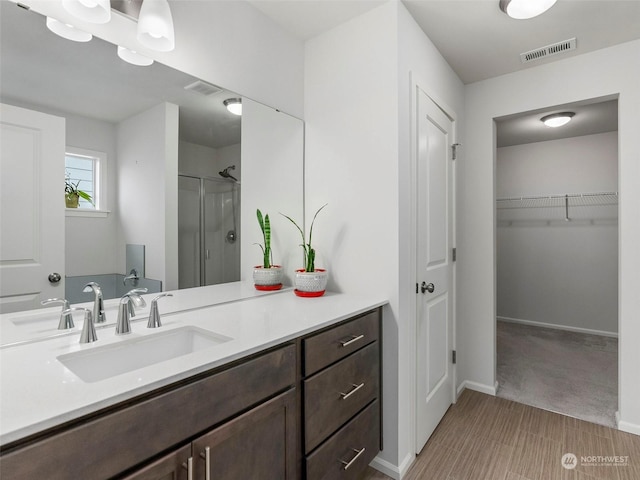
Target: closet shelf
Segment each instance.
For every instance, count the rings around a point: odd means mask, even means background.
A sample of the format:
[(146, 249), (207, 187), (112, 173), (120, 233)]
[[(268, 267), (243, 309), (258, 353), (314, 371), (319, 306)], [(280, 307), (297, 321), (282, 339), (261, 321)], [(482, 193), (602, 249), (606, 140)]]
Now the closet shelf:
[(593, 193), (584, 193), (564, 194), (537, 196), (524, 196), (500, 198), (496, 199), (496, 205), (497, 209), (545, 208), (554, 207), (562, 207), (599, 206), (618, 205), (618, 192), (595, 192)]

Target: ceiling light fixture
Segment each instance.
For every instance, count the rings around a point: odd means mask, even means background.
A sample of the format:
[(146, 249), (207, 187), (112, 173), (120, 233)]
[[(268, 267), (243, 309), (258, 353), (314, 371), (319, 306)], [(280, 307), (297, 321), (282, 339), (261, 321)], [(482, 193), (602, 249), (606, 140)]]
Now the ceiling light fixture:
[(92, 38), (92, 34), (79, 30), (72, 25), (64, 23), (48, 16), (46, 19), (46, 25), (49, 30), (63, 38), (78, 42), (89, 42)]
[(242, 100), (239, 98), (232, 98), (228, 99), (223, 101), (225, 102), (223, 102), (226, 107), (228, 111), (236, 115), (242, 115)]
[(140, 54), (135, 51), (122, 46), (118, 46), (117, 51), (118, 56), (123, 60), (131, 64), (138, 66), (149, 66), (154, 63), (154, 60), (150, 58)]
[(556, 128), (565, 125), (570, 122), (572, 118), (576, 114), (573, 112), (562, 112), (544, 116), (540, 119), (547, 127)]
[(92, 23), (101, 24), (109, 22), (111, 17), (111, 11), (110, 0), (62, 0), (62, 4), (65, 9), (76, 17), (84, 21)]
[(500, 9), (510, 17), (516, 19), (530, 19), (543, 13), (552, 7), (556, 2), (556, 0), (500, 0), (499, 5)]
[(175, 48), (175, 42), (174, 29), (171, 11), (167, 0), (144, 0), (141, 7), (137, 27), (137, 38), (141, 44), (150, 49), (163, 52), (170, 51)]

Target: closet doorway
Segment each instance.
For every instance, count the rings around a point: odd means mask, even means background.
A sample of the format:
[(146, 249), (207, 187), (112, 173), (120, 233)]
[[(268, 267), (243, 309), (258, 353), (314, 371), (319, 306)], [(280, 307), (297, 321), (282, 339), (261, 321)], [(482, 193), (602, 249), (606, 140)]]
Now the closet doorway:
[[(556, 106), (495, 119), (497, 136), (496, 161), (496, 203), (497, 363), (498, 396), (596, 423), (616, 427), (615, 416), (618, 406), (618, 165), (617, 98), (610, 97)], [(540, 118), (564, 112), (571, 112), (569, 124), (555, 128), (544, 125)]]

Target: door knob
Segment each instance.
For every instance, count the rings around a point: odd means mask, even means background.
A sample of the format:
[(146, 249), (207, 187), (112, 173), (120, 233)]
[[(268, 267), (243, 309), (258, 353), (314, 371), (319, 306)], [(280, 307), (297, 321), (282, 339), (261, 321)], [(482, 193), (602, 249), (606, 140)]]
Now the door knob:
[(56, 283), (60, 282), (61, 278), (61, 276), (59, 273), (55, 272), (48, 275), (48, 281), (51, 283)]
[(425, 284), (427, 283), (423, 281), (421, 285), (421, 291), (424, 295), (425, 292), (433, 293), (435, 291), (435, 287), (433, 283)]

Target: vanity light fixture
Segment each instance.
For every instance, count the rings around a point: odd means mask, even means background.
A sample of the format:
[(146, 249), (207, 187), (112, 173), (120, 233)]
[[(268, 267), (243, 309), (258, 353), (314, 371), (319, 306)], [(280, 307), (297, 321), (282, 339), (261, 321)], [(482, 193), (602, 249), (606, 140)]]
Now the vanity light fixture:
[(92, 36), (91, 34), (80, 30), (69, 24), (60, 21), (50, 17), (46, 17), (46, 25), (49, 30), (63, 38), (78, 42), (87, 42), (91, 40)]
[(537, 16), (543, 13), (549, 9), (555, 4), (557, 0), (500, 0), (499, 5), (500, 9), (510, 17), (516, 19), (529, 19)]
[(572, 118), (576, 114), (573, 112), (562, 112), (544, 116), (540, 120), (548, 127), (556, 128), (565, 125), (570, 122)]
[(91, 23), (101, 24), (110, 22), (111, 14), (111, 9), (110, 0), (62, 0), (63, 8), (79, 19)]
[(242, 115), (242, 100), (239, 98), (229, 98), (231, 99), (227, 99), (223, 102), (226, 107), (228, 111), (236, 115)]
[(173, 21), (171, 11), (167, 0), (144, 0), (141, 7), (137, 27), (137, 39), (141, 44), (150, 49), (163, 52), (170, 51), (175, 48), (175, 41)]
[(138, 66), (149, 66), (153, 64), (154, 60), (150, 58), (140, 54), (135, 51), (121, 46), (117, 46), (117, 52), (118, 56), (123, 60), (131, 64)]

